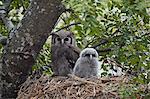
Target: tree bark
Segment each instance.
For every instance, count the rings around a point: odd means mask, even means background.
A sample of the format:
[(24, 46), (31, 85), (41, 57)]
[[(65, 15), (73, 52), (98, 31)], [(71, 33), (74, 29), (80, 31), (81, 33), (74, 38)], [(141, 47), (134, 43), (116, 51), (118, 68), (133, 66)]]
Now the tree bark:
[(17, 93), (20, 85), (25, 81), (28, 75), (31, 70), (32, 66), (35, 62), (35, 60), (43, 45), (48, 37), (50, 32), (51, 32), (55, 25), (59, 17), (62, 13), (64, 10), (64, 6), (62, 5), (60, 0), (32, 0), (32, 2), (29, 8), (26, 12), (23, 19), (16, 29), (11, 33), (10, 34), (9, 39), (6, 46), (5, 46), (2, 57), (2, 65), (1, 63), (2, 69), (0, 74), (1, 80), (1, 84), (0, 82), (1, 88), (1, 95), (0, 95), (2, 99), (15, 98), (17, 97)]

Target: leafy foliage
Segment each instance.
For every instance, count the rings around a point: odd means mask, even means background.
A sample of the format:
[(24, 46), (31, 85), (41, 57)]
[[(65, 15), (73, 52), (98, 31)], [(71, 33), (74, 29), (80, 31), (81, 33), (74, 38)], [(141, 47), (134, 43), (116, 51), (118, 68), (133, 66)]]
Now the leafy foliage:
[[(63, 0), (63, 4), (65, 5), (69, 12), (65, 12), (60, 18), (58, 24), (55, 29), (56, 30), (61, 28), (72, 23), (76, 23), (80, 22), (82, 24), (74, 25), (69, 29), (74, 32), (76, 36), (78, 46), (82, 49), (86, 47), (90, 47), (99, 44), (101, 45), (95, 48), (99, 51), (100, 55), (100, 59), (102, 62), (102, 66), (105, 70), (106, 67), (116, 65), (135, 72), (137, 76), (132, 80), (136, 83), (146, 84), (150, 83), (150, 26), (150, 0)], [(21, 19), (25, 11), (29, 4), (29, 0), (13, 0), (10, 6), (10, 10), (9, 10), (7, 15), (11, 21), (12, 20), (14, 24), (17, 24)], [(48, 65), (50, 62), (50, 42), (47, 42), (43, 47), (43, 49), (40, 54), (37, 60), (36, 65), (32, 68), (34, 69), (44, 65)], [(8, 35), (8, 31), (3, 22), (0, 20), (0, 30), (2, 35)], [(115, 61), (115, 63), (111, 62), (108, 62), (108, 59)], [(0, 6), (3, 6), (3, 1), (0, 1)], [(105, 49), (112, 49), (109, 51), (105, 51)]]
[[(110, 66), (110, 67), (115, 65), (119, 66), (128, 70), (134, 71), (134, 75), (136, 75), (133, 79), (135, 83), (139, 83), (146, 84), (150, 83), (150, 28), (150, 12), (149, 14), (150, 8), (150, 2), (147, 0), (92, 0), (63, 0), (63, 2), (68, 9), (72, 9), (71, 13), (65, 12), (67, 13), (62, 16), (62, 18), (64, 22), (62, 26), (73, 23), (80, 22), (81, 24), (73, 26), (70, 30), (76, 33), (76, 37), (78, 41), (78, 46), (83, 49), (83, 48), (92, 46), (100, 43), (104, 40), (107, 40), (107, 42), (102, 44), (98, 47), (95, 48), (98, 50), (106, 49), (110, 48), (112, 50), (108, 52), (100, 52), (100, 53), (101, 58), (99, 59), (104, 61), (102, 65), (104, 69), (108, 69), (106, 67)], [(115, 64), (111, 62), (108, 63), (107, 59), (110, 59), (116, 62)], [(102, 74), (106, 75), (106, 71)]]
[[(113, 50), (111, 51), (106, 53), (101, 53), (102, 57), (101, 59), (104, 60), (108, 58), (108, 57), (114, 60), (122, 66), (139, 72), (142, 67), (148, 73), (150, 69), (150, 42), (149, 38), (150, 34), (150, 26), (149, 22), (150, 17), (148, 12), (149, 10), (149, 1), (139, 0), (108, 0), (101, 2), (103, 1), (95, 0), (86, 0), (88, 1), (82, 0), (63, 0), (64, 3), (68, 9), (72, 9), (74, 11), (71, 13), (66, 13), (63, 18), (64, 22), (65, 23), (61, 26), (75, 22), (81, 22), (81, 24), (73, 27), (70, 29), (75, 32), (78, 41), (78, 45), (82, 48), (100, 43), (102, 39), (108, 40), (108, 42), (103, 45), (102, 45), (97, 49), (103, 49), (110, 48)], [(106, 65), (104, 62), (103, 66)], [(108, 64), (111, 65), (113, 64)]]
[[(43, 47), (43, 48), (40, 53), (36, 61), (36, 63), (33, 67), (33, 70), (39, 69), (43, 66), (48, 66), (49, 65), (51, 61), (50, 56), (51, 56), (50, 49), (50, 44), (46, 43)], [(48, 71), (52, 71), (50, 70), (48, 69)], [(44, 69), (44, 68), (43, 67), (43, 69)], [(47, 69), (46, 68), (46, 70), (47, 70)]]

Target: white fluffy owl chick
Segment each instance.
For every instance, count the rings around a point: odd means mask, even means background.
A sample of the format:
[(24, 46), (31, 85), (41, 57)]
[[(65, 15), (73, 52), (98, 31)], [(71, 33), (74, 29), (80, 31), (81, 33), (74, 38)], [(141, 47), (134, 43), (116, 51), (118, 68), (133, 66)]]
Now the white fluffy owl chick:
[(87, 78), (95, 76), (97, 77), (98, 76), (99, 68), (98, 54), (96, 50), (93, 48), (85, 48), (85, 49), (81, 51), (80, 56), (76, 62), (75, 66), (73, 70), (73, 74), (79, 77), (84, 78), (82, 77)]

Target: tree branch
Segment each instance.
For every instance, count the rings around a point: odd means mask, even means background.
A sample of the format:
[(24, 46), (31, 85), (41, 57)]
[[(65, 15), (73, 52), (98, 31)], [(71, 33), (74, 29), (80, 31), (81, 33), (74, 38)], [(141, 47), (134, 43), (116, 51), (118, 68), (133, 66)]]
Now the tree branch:
[(7, 37), (6, 36), (2, 36), (0, 33), (0, 45), (1, 43), (4, 47), (6, 45), (7, 41)]
[(108, 52), (112, 51), (112, 48), (108, 48), (101, 50), (97, 50), (98, 53), (104, 52)]
[(120, 29), (116, 30), (113, 34), (106, 38), (101, 40), (100, 41), (99, 43), (91, 47), (96, 49), (97, 49), (97, 51), (100, 52), (108, 52), (113, 50), (110, 48), (105, 49), (103, 50), (99, 50), (97, 48), (100, 46), (110, 42), (110, 38), (111, 39), (118, 36), (119, 35), (115, 35), (119, 32), (121, 32), (121, 30)]
[(74, 12), (74, 10), (70, 9), (65, 9), (64, 13), (65, 12)]
[(95, 49), (101, 45), (105, 44), (109, 42), (107, 39), (103, 39), (99, 42), (100, 43), (93, 46), (92, 47), (92, 48), (96, 48)]
[(4, 6), (7, 13), (9, 10), (10, 5), (13, 0), (4, 0)]
[(72, 26), (77, 25), (82, 23), (78, 22), (77, 23), (73, 23), (61, 28), (54, 32), (57, 32), (61, 30), (66, 29)]

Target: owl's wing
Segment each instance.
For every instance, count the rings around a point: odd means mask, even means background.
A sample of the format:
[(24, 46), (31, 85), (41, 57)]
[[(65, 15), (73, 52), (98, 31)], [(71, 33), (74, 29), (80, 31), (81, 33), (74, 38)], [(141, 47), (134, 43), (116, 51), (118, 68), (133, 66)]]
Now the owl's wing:
[(79, 64), (80, 66), (80, 58), (78, 58), (75, 64), (75, 67), (73, 69), (73, 74), (75, 74), (75, 71), (79, 71), (79, 66), (80, 68)]
[(79, 58), (80, 50), (78, 47), (72, 46), (68, 46), (70, 50), (69, 49), (66, 55), (66, 59), (67, 59), (69, 63), (71, 68), (73, 69), (78, 58)]
[(75, 65), (75, 63), (77, 60), (79, 56), (80, 52), (79, 48), (71, 46), (67, 46), (69, 45), (65, 46), (60, 46), (62, 47), (56, 46), (52, 46), (52, 52), (51, 56), (52, 64), (51, 68), (55, 75), (66, 75), (72, 72), (73, 69)]

